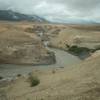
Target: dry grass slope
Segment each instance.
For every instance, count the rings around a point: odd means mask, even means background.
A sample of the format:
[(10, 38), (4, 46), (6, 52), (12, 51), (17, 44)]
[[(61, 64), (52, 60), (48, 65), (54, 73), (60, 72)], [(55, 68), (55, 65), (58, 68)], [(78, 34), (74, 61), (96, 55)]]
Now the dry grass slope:
[(41, 39), (35, 34), (34, 33), (32, 34), (29, 33), (24, 31), (24, 28), (31, 26), (31, 24), (25, 23), (27, 24), (20, 23), (14, 22), (16, 23), (12, 22), (0, 22), (0, 63), (8, 63), (12, 64), (10, 63), (17, 64), (50, 64), (55, 63), (55, 59), (54, 54), (45, 49), (45, 48), (41, 42)]
[[(34, 87), (30, 87), (30, 85), (28, 81), (27, 82), (28, 76), (26, 77), (21, 76), (16, 80), (6, 86), (2, 86), (1, 90), (5, 92), (0, 92), (1, 94), (0, 96), (2, 97), (3, 95), (6, 99), (5, 100), (9, 99), (7, 100), (100, 100), (100, 57), (100, 53), (98, 52), (96, 52), (96, 53), (92, 55), (93, 56), (85, 60), (81, 63), (77, 65), (69, 66), (63, 69), (59, 68), (45, 70), (36, 70), (34, 69), (32, 74), (37, 76), (40, 80), (40, 84), (38, 86)], [(96, 29), (94, 25), (94, 30), (91, 30), (93, 26), (91, 28), (89, 25), (87, 28), (82, 26), (69, 25), (69, 26), (64, 27), (64, 30), (55, 35), (54, 36), (50, 34), (51, 32), (51, 31), (48, 33), (51, 43), (52, 46), (59, 48), (66, 49), (66, 44), (72, 45), (76, 45), (84, 47), (93, 48), (99, 46), (100, 40), (100, 36), (98, 28), (97, 27)], [(79, 41), (81, 40), (81, 43), (75, 42), (78, 37)], [(19, 24), (17, 24), (17, 28), (19, 29)], [(27, 27), (24, 24), (23, 28)], [(23, 30), (22, 28), (19, 30)], [(4, 31), (5, 29), (1, 30)], [(25, 34), (27, 33), (26, 31)], [(89, 31), (88, 28), (89, 27)]]
[(32, 88), (28, 82), (27, 83), (27, 78), (23, 77), (20, 78), (15, 81), (15, 82), (8, 86), (8, 87), (6, 90), (7, 94), (10, 99), (11, 100), (28, 100), (26, 99), (33, 100), (100, 100), (100, 94), (99, 96), (100, 90), (100, 66), (100, 56), (96, 57), (91, 59), (89, 59), (78, 65), (71, 66), (63, 69), (55, 69), (55, 71), (55, 73), (52, 73), (52, 70), (54, 70), (54, 69), (51, 70), (44, 70), (44, 71), (39, 70), (35, 70), (33, 71), (33, 75), (37, 75), (40, 80), (40, 84), (37, 86)]

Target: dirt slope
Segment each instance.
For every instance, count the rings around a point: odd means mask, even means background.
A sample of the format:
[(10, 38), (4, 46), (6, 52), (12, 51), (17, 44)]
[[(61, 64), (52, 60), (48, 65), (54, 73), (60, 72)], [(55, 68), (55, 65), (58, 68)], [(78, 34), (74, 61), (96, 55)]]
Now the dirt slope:
[(61, 31), (57, 37), (53, 38), (52, 38), (51, 42), (51, 46), (52, 44), (53, 46), (65, 49), (67, 48), (66, 45), (71, 45), (69, 46), (76, 45), (80, 47), (84, 47), (92, 49), (99, 48), (100, 44), (100, 31), (98, 30), (93, 29), (95, 30), (93, 30), (91, 26), (91, 30), (87, 30), (87, 28), (79, 29), (73, 27), (69, 27), (65, 29), (66, 30)]
[[(34, 33), (32, 34), (29, 33), (24, 31), (22, 27), (24, 27), (24, 26), (23, 24), (15, 22), (1, 22), (0, 25), (0, 63), (21, 64), (50, 64), (55, 63), (55, 58), (53, 53), (48, 51), (48, 49), (47, 51), (42, 43), (40, 38), (35, 34)], [(26, 25), (24, 25), (27, 26), (27, 22)]]
[(100, 100), (100, 94), (99, 96), (100, 90), (100, 66), (100, 56), (96, 57), (91, 59), (89, 59), (78, 65), (72, 66), (70, 66), (64, 69), (60, 69), (44, 70), (45, 71), (38, 70), (34, 70), (33, 73), (35, 75), (40, 79), (40, 84), (37, 86), (32, 88), (28, 82), (27, 83), (27, 78), (22, 77), (16, 80), (16, 81), (7, 87), (9, 88), (5, 90), (10, 91), (6, 93), (10, 99), (11, 100), (47, 100)]

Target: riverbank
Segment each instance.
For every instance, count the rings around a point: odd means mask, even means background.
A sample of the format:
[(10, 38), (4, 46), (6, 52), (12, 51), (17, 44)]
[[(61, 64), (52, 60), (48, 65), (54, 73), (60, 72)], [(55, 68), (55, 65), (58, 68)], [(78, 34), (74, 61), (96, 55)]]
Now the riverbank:
[[(41, 70), (42, 69), (35, 70), (30, 74), (35, 75), (36, 75), (40, 81), (40, 84), (34, 87), (30, 87), (30, 85), (28, 81), (28, 76), (26, 77), (21, 76), (14, 81), (6, 87), (6, 86), (2, 88), (1, 93), (2, 91), (1, 96), (4, 96), (10, 99), (11, 100), (27, 100), (27, 99), (31, 100), (35, 99), (33, 100), (67, 100), (65, 99), (72, 100), (99, 100), (100, 98), (99, 92), (100, 86), (100, 65), (100, 56), (97, 56), (97, 57), (90, 59), (87, 60), (76, 65), (77, 64), (70, 66), (66, 66), (63, 68), (54, 68), (46, 70), (47, 69)], [(5, 92), (5, 95), (2, 94)]]
[(98, 29), (100, 26), (100, 25), (95, 26), (97, 25), (68, 25), (65, 29), (60, 31), (59, 33), (54, 36), (51, 36), (54, 34), (49, 34), (50, 39), (50, 43), (49, 46), (52, 47), (59, 48), (68, 52), (79, 57), (79, 58), (84, 59), (91, 56), (93, 53), (99, 50), (100, 50), (100, 30)]
[(59, 68), (67, 66), (69, 67), (69, 66), (80, 63), (82, 61), (77, 57), (72, 55), (64, 51), (57, 49), (52, 49), (54, 48), (48, 50), (51, 50), (51, 52), (54, 52), (56, 57), (56, 63), (55, 64), (47, 65), (31, 66), (33, 65), (29, 66), (25, 65), (24, 67), (24, 65), (20, 65), (8, 64), (4, 64), (0, 65), (0, 76), (5, 77), (15, 77), (19, 74), (26, 75), (31, 72), (33, 71), (31, 70), (38, 69), (42, 69), (57, 68), (58, 67)]

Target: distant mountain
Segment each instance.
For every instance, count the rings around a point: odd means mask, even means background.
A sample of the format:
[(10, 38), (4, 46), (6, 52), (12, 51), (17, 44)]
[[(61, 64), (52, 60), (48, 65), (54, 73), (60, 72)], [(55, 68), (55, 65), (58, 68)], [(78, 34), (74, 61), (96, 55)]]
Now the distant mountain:
[(17, 12), (15, 12), (11, 10), (0, 10), (0, 20), (15, 21), (24, 21), (24, 20), (28, 21), (39, 22), (43, 22), (56, 23), (71, 24), (100, 24), (100, 20), (98, 23), (98, 20), (94, 19), (92, 19), (86, 18), (88, 19), (80, 18), (69, 18), (65, 17), (67, 18), (63, 17), (65, 18), (59, 16), (53, 17), (55, 16), (42, 16), (32, 15), (24, 14)]
[(0, 10), (0, 20), (4, 20), (13, 21), (20, 21), (24, 20), (38, 22), (42, 22), (46, 21), (46, 20), (38, 16), (34, 15), (29, 15), (23, 14), (9, 10)]

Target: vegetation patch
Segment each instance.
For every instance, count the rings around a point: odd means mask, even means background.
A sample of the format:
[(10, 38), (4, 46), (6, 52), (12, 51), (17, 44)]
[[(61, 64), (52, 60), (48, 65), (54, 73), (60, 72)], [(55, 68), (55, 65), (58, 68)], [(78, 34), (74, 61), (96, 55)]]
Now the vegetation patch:
[(18, 73), (17, 77), (21, 77), (23, 75), (19, 74)]
[(40, 85), (40, 81), (37, 76), (34, 76), (30, 75), (29, 78), (30, 86), (33, 87), (38, 85), (39, 83)]
[(33, 33), (34, 32), (33, 28), (29, 28), (25, 29), (25, 32)]
[[(94, 50), (84, 47), (72, 46), (68, 48), (68, 51), (77, 55), (79, 55), (84, 52), (91, 53), (89, 52), (94, 52)], [(67, 47), (68, 47), (68, 46), (67, 45)]]
[(0, 80), (4, 79), (2, 78), (4, 77), (0, 76)]

